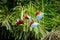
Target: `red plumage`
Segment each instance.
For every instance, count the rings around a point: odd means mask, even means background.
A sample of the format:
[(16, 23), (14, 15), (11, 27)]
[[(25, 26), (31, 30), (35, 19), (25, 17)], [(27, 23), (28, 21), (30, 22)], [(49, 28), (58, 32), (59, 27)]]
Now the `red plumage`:
[(38, 11), (34, 13), (37, 15), (41, 13)]
[(27, 15), (24, 15), (23, 18), (25, 19), (29, 19)]
[(24, 21), (19, 19), (17, 22), (16, 20), (16, 24), (24, 24)]
[(31, 22), (29, 22), (30, 27), (34, 22), (32, 20)]

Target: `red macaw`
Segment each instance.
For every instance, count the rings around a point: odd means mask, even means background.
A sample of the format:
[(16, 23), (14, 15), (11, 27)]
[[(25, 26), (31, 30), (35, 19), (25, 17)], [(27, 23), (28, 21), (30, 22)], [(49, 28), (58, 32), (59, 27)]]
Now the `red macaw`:
[(17, 19), (16, 24), (24, 24), (24, 21), (20, 19)]
[(32, 17), (28, 15), (24, 15), (24, 17), (23, 15), (24, 19), (29, 19), (27, 20), (31, 21), (34, 19)]
[(37, 11), (36, 13), (35, 11), (36, 17), (36, 21), (37, 21), (41, 20), (44, 15), (44, 13), (42, 12)]
[(32, 21), (28, 23), (30, 24), (29, 25), (33, 28), (39, 25), (38, 23)]

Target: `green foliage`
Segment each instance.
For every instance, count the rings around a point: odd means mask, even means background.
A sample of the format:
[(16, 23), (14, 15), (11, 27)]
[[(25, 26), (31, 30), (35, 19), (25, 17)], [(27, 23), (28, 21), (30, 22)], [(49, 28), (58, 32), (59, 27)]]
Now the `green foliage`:
[[(1, 23), (0, 23), (1, 26), (0, 27), (1, 30), (0, 30), (1, 31), (0, 34), (2, 35), (0, 37), (1, 37), (1, 40), (2, 40), (3, 37), (2, 36), (4, 36), (4, 39), (6, 37), (6, 34), (9, 38), (6, 38), (6, 40), (8, 39), (13, 39), (13, 40), (30, 40), (31, 39), (31, 40), (40, 40), (42, 37), (44, 37), (45, 34), (46, 34), (46, 31), (49, 31), (49, 32), (52, 31), (53, 29), (60, 30), (60, 9), (59, 8), (60, 8), (60, 1), (59, 0), (49, 0), (49, 1), (48, 0), (44, 0), (44, 13), (46, 14), (44, 15), (44, 24), (43, 24), (43, 19), (38, 22), (41, 24), (41, 26), (39, 26), (33, 29), (28, 27), (29, 25), (27, 25), (29, 21), (28, 20), (24, 20), (25, 23), (24, 23), (24, 25), (17, 25), (15, 23), (17, 18), (23, 19), (22, 15), (23, 16), (23, 14), (27, 14), (34, 18), (34, 21), (37, 21), (35, 20), (36, 18), (35, 17), (37, 16), (34, 14), (36, 11), (42, 11), (42, 0), (10, 0), (8, 1), (8, 0), (3, 0), (2, 2), (0, 1), (0, 21)], [(4, 30), (2, 29), (1, 28), (4, 28)], [(10, 4), (10, 3), (12, 3)], [(33, 15), (35, 15), (33, 16)], [(43, 25), (45, 25), (43, 26)], [(45, 26), (45, 28), (44, 27)], [(6, 33), (4, 34), (4, 33)], [(5, 27), (5, 28), (4, 27)], [(11, 35), (11, 36), (10, 36)]]

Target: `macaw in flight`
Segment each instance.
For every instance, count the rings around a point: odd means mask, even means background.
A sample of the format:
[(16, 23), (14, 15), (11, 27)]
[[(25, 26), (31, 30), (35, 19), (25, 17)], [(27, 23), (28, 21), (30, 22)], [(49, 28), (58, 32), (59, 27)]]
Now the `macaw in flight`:
[(20, 25), (24, 24), (24, 21), (18, 18), (16, 21), (16, 24), (22, 24)]
[(39, 23), (31, 21), (32, 22), (29, 22), (30, 27), (35, 28), (33, 27), (39, 26)]
[(25, 19), (29, 19), (27, 20), (31, 21), (34, 19), (32, 17), (28, 15), (24, 15), (23, 18)]
[(38, 21), (42, 19), (44, 15), (44, 13), (42, 12), (37, 11), (36, 13), (35, 11), (36, 17), (36, 21)]

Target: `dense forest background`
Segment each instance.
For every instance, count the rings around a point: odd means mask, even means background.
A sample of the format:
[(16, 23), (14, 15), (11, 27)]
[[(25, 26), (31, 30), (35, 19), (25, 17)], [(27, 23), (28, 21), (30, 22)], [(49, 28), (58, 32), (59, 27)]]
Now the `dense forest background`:
[[(0, 40), (41, 40), (41, 38), (45, 37), (43, 36), (50, 32), (54, 30), (59, 30), (60, 32), (60, 0), (0, 0)], [(44, 18), (43, 16), (43, 20), (42, 18), (39, 23), (43, 26), (40, 27), (39, 25), (40, 30), (39, 31), (38, 27), (34, 28), (34, 31), (31, 27), (29, 31), (29, 28), (27, 27), (28, 25), (23, 24), (25, 25), (16, 25), (15, 23), (17, 18), (21, 18), (22, 20), (21, 14), (23, 13), (24, 14), (28, 14), (32, 17), (34, 18), (34, 22), (35, 20), (36, 15), (34, 13), (37, 11), (41, 11), (45, 13)], [(28, 21), (24, 20), (25, 23), (27, 24)], [(34, 15), (34, 16), (33, 17), (33, 15)], [(23, 31), (23, 29), (24, 29), (24, 30)]]

